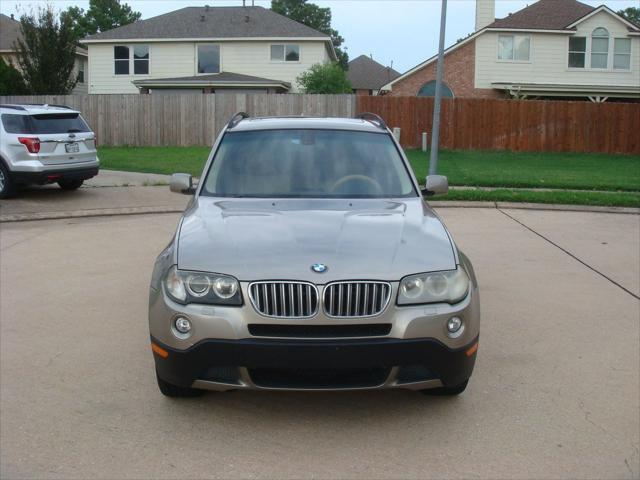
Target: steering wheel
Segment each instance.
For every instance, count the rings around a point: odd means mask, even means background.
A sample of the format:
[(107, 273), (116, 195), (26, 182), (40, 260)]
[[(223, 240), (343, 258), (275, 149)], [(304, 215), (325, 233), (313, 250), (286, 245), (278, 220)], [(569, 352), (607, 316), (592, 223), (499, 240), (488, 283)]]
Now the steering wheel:
[(334, 193), (341, 187), (347, 183), (352, 182), (359, 182), (367, 185), (373, 188), (376, 193), (382, 194), (383, 190), (380, 184), (374, 179), (368, 176), (364, 175), (359, 175), (355, 174), (345, 176), (335, 182), (331, 188), (331, 192)]

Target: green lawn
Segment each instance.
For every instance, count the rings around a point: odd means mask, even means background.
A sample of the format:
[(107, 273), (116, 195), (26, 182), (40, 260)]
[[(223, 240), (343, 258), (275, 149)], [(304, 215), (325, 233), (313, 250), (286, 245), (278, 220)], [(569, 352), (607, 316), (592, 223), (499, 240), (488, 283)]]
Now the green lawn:
[[(504, 151), (442, 151), (439, 157), (438, 173), (448, 176), (450, 185), (481, 186), (521, 188), (545, 188), (603, 190), (640, 191), (640, 157), (636, 156), (567, 153), (523, 153)], [(417, 178), (423, 182), (428, 169), (428, 154), (417, 150), (406, 150)]]
[[(448, 176), (450, 185), (464, 186), (498, 187), (493, 191), (470, 190), (453, 190), (447, 195), (432, 200), (476, 200), (600, 205), (613, 206), (640, 206), (640, 157), (634, 156), (563, 153), (526, 153), (483, 151), (445, 151), (440, 154), (439, 173)], [(168, 174), (182, 171), (199, 177), (211, 148), (205, 147), (101, 147), (99, 151), (102, 167), (106, 169)], [(428, 155), (418, 150), (408, 150), (407, 154), (418, 179), (423, 183), (428, 167)], [(582, 192), (556, 191), (552, 192), (508, 190), (512, 188), (549, 188), (586, 190)], [(588, 190), (610, 190), (606, 193), (594, 192)]]
[(200, 176), (210, 151), (210, 147), (100, 147), (98, 152), (102, 169), (165, 174), (179, 173), (189, 173), (196, 177)]

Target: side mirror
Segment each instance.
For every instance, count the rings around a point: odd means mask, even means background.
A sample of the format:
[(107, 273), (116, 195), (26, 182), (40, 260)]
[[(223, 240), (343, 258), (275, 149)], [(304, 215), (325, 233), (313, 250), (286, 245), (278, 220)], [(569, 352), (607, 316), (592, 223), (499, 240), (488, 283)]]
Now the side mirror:
[(190, 195), (194, 194), (196, 189), (193, 185), (192, 177), (190, 174), (180, 173), (176, 173), (171, 176), (170, 183), (170, 192), (185, 194)]
[(426, 177), (426, 186), (422, 193), (427, 196), (431, 196), (441, 194), (448, 194), (448, 180), (446, 176), (440, 175), (430, 175)]

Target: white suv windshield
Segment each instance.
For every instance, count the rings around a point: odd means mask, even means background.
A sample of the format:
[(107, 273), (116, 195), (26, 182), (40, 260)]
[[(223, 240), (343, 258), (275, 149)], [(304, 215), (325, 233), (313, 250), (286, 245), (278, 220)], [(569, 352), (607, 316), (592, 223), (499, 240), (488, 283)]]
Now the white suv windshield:
[(209, 196), (252, 197), (369, 198), (404, 197), (417, 195), (399, 152), (388, 134), (337, 130), (283, 130), (228, 132), (224, 137), (217, 151), (203, 186), (202, 194)]

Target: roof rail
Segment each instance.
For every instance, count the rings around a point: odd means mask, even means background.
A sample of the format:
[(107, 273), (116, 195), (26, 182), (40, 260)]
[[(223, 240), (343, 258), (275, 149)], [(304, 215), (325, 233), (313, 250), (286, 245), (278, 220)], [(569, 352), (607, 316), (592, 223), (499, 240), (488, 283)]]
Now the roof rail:
[(379, 128), (383, 130), (387, 130), (387, 126), (384, 120), (378, 115), (374, 113), (369, 112), (365, 112), (357, 115), (353, 118), (365, 120), (373, 124)]
[(231, 118), (227, 125), (227, 129), (231, 129), (233, 128), (244, 119), (251, 117), (245, 112), (239, 112), (235, 114), (234, 114)]
[(1, 109), (2, 108), (5, 108), (17, 110), (26, 110), (23, 106), (19, 105), (11, 104), (0, 104)]
[(9, 108), (19, 110), (26, 110), (25, 106), (26, 107), (51, 107), (69, 109), (71, 110), (73, 108), (66, 105), (50, 104), (24, 103), (26, 104), (0, 104), (4, 108)]

